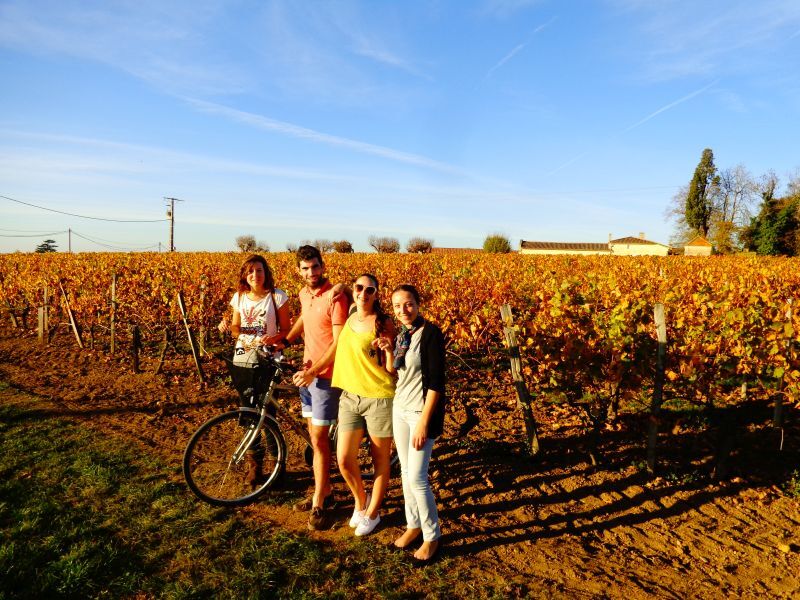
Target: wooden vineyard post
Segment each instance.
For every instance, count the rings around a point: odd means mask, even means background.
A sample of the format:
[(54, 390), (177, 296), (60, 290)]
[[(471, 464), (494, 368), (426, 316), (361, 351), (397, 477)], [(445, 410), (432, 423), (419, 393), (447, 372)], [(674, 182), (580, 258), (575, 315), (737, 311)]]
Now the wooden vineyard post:
[(132, 351), (133, 367), (134, 373), (140, 373), (139, 356), (139, 352), (142, 346), (141, 338), (141, 334), (139, 326), (134, 324), (130, 326), (130, 330), (132, 343), (131, 350)]
[(201, 381), (204, 382), (205, 378), (200, 359), (198, 347), (194, 334), (188, 322), (185, 304), (182, 292), (178, 292), (178, 303), (189, 341), (194, 361)]
[[(783, 374), (780, 379), (778, 387), (778, 393), (774, 397), (773, 426), (778, 429), (783, 429), (783, 410), (784, 406), (783, 397), (783, 391), (785, 374)], [(787, 310), (785, 314), (786, 319), (790, 326), (792, 322), (792, 309), (793, 299), (789, 298), (787, 302), (788, 306)], [(791, 337), (787, 336), (786, 350), (787, 356), (787, 363), (790, 363), (791, 358), (792, 344)]]
[(45, 345), (49, 344), (49, 339), (50, 335), (48, 313), (48, 289), (45, 283), (43, 303), (38, 309), (38, 337), (39, 343)]
[(76, 338), (79, 348), (83, 349), (84, 345), (72, 310), (70, 305), (69, 300), (64, 287), (61, 281), (59, 281), (59, 285), (65, 305), (72, 329)]
[(13, 308), (9, 302), (5, 301), (5, 304), (7, 308), (8, 314), (9, 314), (12, 326), (15, 329), (19, 328), (19, 323), (17, 319)]
[(511, 308), (508, 304), (501, 306), (501, 315), (503, 322), (503, 331), (508, 347), (512, 376), (518, 399), (518, 405), (523, 415), (527, 437), (527, 450), (531, 456), (537, 456), (540, 452), (536, 423), (533, 414), (530, 396), (523, 377), (520, 351), (512, 316)]
[(115, 352), (115, 334), (116, 312), (117, 303), (116, 298), (116, 293), (117, 275), (115, 272), (112, 276), (111, 291), (111, 303), (110, 326), (110, 352), (113, 356)]
[(164, 331), (164, 336), (163, 345), (159, 355), (158, 363), (155, 370), (154, 369), (154, 374), (158, 375), (162, 372), (163, 366), (164, 361), (169, 344), (170, 346), (171, 340), (170, 331), (168, 327)]
[(654, 308), (654, 319), (657, 330), (658, 347), (656, 361), (656, 370), (649, 426), (647, 450), (647, 466), (649, 474), (654, 474), (656, 462), (656, 445), (658, 430), (660, 408), (663, 400), (663, 390), (665, 371), (667, 338), (666, 329), (665, 309), (663, 303), (657, 303)]
[[(207, 342), (207, 334), (203, 319), (201, 317), (201, 323), (199, 329), (199, 341), (200, 351), (201, 355), (206, 355), (207, 353), (205, 349)], [(205, 306), (206, 285), (203, 283), (201, 286), (200, 298), (201, 314), (204, 314)]]

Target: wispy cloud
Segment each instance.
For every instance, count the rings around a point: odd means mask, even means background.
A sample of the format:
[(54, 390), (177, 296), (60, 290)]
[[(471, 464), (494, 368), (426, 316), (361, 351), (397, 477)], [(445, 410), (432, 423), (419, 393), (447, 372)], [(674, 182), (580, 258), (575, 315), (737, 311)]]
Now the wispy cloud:
[(423, 78), (430, 81), (432, 77), (424, 72), (411, 62), (395, 54), (371, 40), (363, 37), (354, 39), (354, 52), (384, 65), (401, 70), (414, 76)]
[(795, 0), (763, 0), (759, 2), (732, 2), (717, 0), (699, 3), (649, 2), (638, 0), (609, 0), (610, 4), (632, 19), (638, 28), (638, 36), (648, 50), (638, 53), (647, 78), (653, 81), (666, 81), (685, 77), (718, 75), (724, 76), (746, 72), (756, 73), (774, 67), (773, 53), (787, 51), (782, 45), (797, 36), (800, 23), (800, 4)]
[(542, 0), (485, 0), (481, 10), (482, 13), (491, 15), (497, 18), (506, 18), (519, 12), (525, 10), (542, 3)]
[(196, 99), (187, 98), (186, 101), (197, 109), (205, 113), (219, 115), (235, 121), (249, 125), (259, 129), (327, 145), (336, 147), (345, 148), (355, 152), (381, 157), (393, 161), (446, 173), (458, 175), (466, 175), (463, 171), (453, 166), (419, 155), (405, 152), (344, 137), (336, 136), (264, 116), (239, 110), (218, 104)]
[(54, 2), (11, 0), (0, 4), (0, 45), (31, 54), (69, 56), (113, 67), (144, 80), (158, 88), (173, 92), (202, 94), (209, 93), (230, 93), (240, 91), (248, 85), (248, 78), (237, 62), (220, 61), (218, 54), (207, 50), (217, 13), (216, 2), (201, 0), (190, 8), (174, 3), (158, 3), (147, 0), (139, 2), (100, 2), (88, 0), (79, 4)]
[(404, 105), (415, 92), (406, 79), (397, 76), (403, 74), (428, 81), (432, 80), (424, 61), (419, 61), (406, 49), (410, 36), (400, 18), (390, 18), (394, 11), (360, 11), (356, 3), (295, 3), (279, 1), (269, 3), (260, 24), (266, 34), (254, 41), (269, 77), (268, 85), (286, 96), (328, 105), (342, 105), (363, 107)]
[[(30, 171), (42, 174), (51, 173), (140, 174), (151, 175), (189, 171), (237, 174), (306, 181), (328, 181), (353, 182), (355, 177), (316, 170), (248, 162), (177, 151), (166, 148), (101, 139), (51, 133), (32, 132), (9, 129), (0, 129), (0, 168), (10, 175), (15, 172)], [(17, 141), (26, 141), (22, 147)], [(41, 143), (45, 149), (37, 147)]]
[(527, 40), (517, 45), (494, 65), (489, 69), (484, 77), (484, 82), (498, 69), (504, 65), (527, 46), (528, 46), (536, 35), (556, 21), (557, 17), (555, 15), (547, 22), (536, 27), (530, 35)]

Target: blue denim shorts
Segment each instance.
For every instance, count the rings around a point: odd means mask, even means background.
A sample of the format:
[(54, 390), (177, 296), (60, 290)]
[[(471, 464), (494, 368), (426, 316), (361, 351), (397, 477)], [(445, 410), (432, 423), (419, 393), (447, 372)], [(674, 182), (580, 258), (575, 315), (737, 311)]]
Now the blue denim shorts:
[(331, 387), (331, 380), (324, 378), (315, 378), (309, 386), (299, 388), (303, 418), (310, 418), (313, 425), (323, 426), (335, 424), (338, 418), (340, 389)]

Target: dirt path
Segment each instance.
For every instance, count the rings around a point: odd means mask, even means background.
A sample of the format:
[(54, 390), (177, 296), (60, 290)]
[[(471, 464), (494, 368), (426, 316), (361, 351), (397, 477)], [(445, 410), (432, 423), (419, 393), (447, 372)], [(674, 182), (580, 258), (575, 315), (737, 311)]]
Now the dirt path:
[[(605, 432), (604, 448), (606, 459), (603, 469), (593, 468), (580, 450), (581, 417), (573, 410), (556, 406), (538, 413), (547, 454), (536, 466), (527, 464), (507, 431), (520, 429), (512, 398), (501, 393), (486, 397), (472, 396), (467, 384), (456, 390), (445, 437), (437, 446), (431, 475), (440, 504), (444, 538), (449, 558), (469, 567), (477, 585), (487, 578), (505, 582), (507, 595), (633, 598), (800, 597), (800, 501), (784, 496), (764, 472), (752, 475), (752, 465), (769, 464), (761, 445), (769, 434), (761, 427), (750, 427), (742, 438), (755, 439), (736, 456), (740, 469), (729, 482), (715, 483), (693, 471), (678, 472), (652, 481), (636, 466), (642, 455), (636, 424)], [(176, 474), (185, 442), (199, 423), (234, 402), (231, 393), (212, 371), (212, 383), (201, 390), (185, 357), (166, 364), (166, 375), (132, 374), (126, 364), (97, 352), (79, 351), (65, 335), (43, 350), (33, 339), (3, 328), (0, 332), (0, 380), (40, 397), (42, 415), (69, 415), (134, 442), (176, 464)], [(254, 518), (265, 517), (292, 531), (305, 531), (305, 516), (291, 511), (290, 502), (303, 496), (311, 482), (310, 475), (299, 458), (291, 464), (287, 485), (264, 502), (242, 509)], [(400, 479), (393, 479), (384, 517), (385, 526), (373, 539), (375, 543), (388, 543), (403, 525)], [(345, 523), (349, 507), (343, 506), (333, 530), (312, 535), (338, 543), (352, 537)], [(797, 457), (798, 430), (788, 431), (784, 457)], [(697, 448), (700, 437), (673, 438)], [(152, 370), (153, 360), (144, 359), (143, 369)]]

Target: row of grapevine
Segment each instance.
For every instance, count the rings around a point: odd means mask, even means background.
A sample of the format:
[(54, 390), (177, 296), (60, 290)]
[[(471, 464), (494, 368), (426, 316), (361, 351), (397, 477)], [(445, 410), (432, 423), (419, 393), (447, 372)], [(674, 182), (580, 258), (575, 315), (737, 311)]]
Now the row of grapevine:
[[(780, 388), (794, 402), (800, 391), (800, 307), (793, 303), (800, 297), (800, 262), (796, 259), (741, 257), (690, 258), (686, 257), (597, 257), (490, 255), (415, 255), (337, 254), (327, 257), (329, 275), (334, 282), (350, 282), (362, 272), (375, 273), (382, 285), (382, 301), (388, 304), (388, 291), (401, 282), (415, 283), (424, 296), (424, 311), (446, 331), (456, 353), (484, 352), (503, 345), (499, 307), (506, 302), (513, 306), (527, 364), (525, 373), (533, 393), (558, 393), (576, 399), (590, 395), (634, 400), (650, 380), (656, 344), (652, 316), (654, 303), (665, 303), (668, 317), (669, 359), (666, 372), (671, 394), (700, 402), (733, 400), (740, 385)], [(195, 326), (213, 327), (228, 310), (227, 305), (235, 287), (242, 255), (234, 253), (192, 253), (188, 254), (16, 254), (0, 256), (0, 301), (17, 309), (42, 304), (45, 285), (53, 292), (61, 280), (68, 291), (73, 311), (83, 327), (103, 327), (109, 320), (111, 278), (117, 273), (117, 320), (137, 323), (151, 337), (180, 319), (175, 296), (182, 290)], [(292, 254), (282, 253), (267, 256), (278, 286), (290, 292), (293, 314), (298, 314), (297, 291), (301, 284)]]

